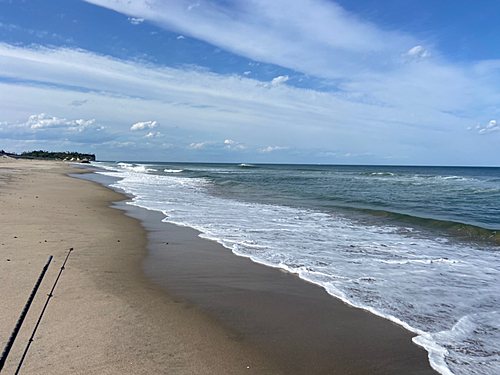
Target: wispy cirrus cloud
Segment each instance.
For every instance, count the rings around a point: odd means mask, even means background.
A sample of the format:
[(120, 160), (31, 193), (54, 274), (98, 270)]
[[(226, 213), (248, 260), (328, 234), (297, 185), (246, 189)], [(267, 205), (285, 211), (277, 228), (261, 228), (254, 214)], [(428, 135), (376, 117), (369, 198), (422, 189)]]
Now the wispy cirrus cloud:
[(195, 143), (191, 143), (188, 147), (188, 149), (194, 149), (192, 150), (202, 149), (215, 144), (215, 143), (210, 141), (206, 141), (206, 142)]
[(411, 35), (395, 30), (384, 30), (351, 14), (332, 1), (318, 0), (278, 0), (270, 2), (266, 0), (242, 1), (235, 3), (216, 2), (205, 0), (198, 1), (195, 5), (189, 0), (166, 2), (155, 0), (141, 0), (131, 3), (124, 0), (85, 0), (88, 2), (120, 12), (129, 16), (139, 16), (152, 21), (166, 29), (182, 33), (253, 60), (274, 64), (331, 81), (338, 92), (351, 100), (359, 100), (370, 104), (390, 106), (412, 113), (433, 110), (451, 112), (465, 109), (467, 116), (487, 115), (488, 108), (494, 104), (500, 93), (494, 82), (499, 82), (499, 73), (490, 69), (476, 69), (482, 62), (466, 65), (447, 62), (433, 46)]
[(123, 142), (113, 141), (109, 141), (107, 142), (103, 142), (101, 146), (105, 146), (115, 148), (127, 148), (132, 147), (136, 145), (136, 143), (132, 142)]
[(85, 0), (88, 2), (121, 12), (129, 16), (140, 17), (157, 23), (168, 29), (202, 40), (239, 55), (246, 56), (256, 61), (266, 62), (288, 67), (306, 73), (329, 78), (343, 76), (348, 72), (352, 73), (369, 64), (376, 64), (380, 54), (398, 59), (402, 51), (408, 50), (417, 44), (414, 38), (400, 33), (383, 31), (372, 24), (360, 20), (333, 2), (321, 0), (295, 0), (289, 1), (279, 0), (270, 2), (265, 0), (243, 1), (229, 4), (221, 2), (199, 1), (195, 5), (189, 0), (181, 0), (173, 2), (165, 2), (157, 0), (140, 0), (132, 3), (124, 0)]
[[(18, 121), (20, 112), (27, 118), (33, 113), (50, 113), (59, 118), (88, 118), (88, 113), (106, 128), (107, 141), (122, 143), (135, 142), (134, 148), (142, 147), (130, 129), (130, 119), (149, 119), (153, 113), (157, 124), (161, 123), (164, 135), (173, 146), (167, 149), (175, 158), (190, 159), (182, 150), (233, 152), (237, 145), (223, 143), (219, 140), (245, 139), (243, 151), (257, 160), (262, 156), (273, 157), (280, 154), (291, 158), (299, 154), (297, 150), (312, 150), (303, 154), (313, 155), (314, 148), (334, 161), (337, 156), (349, 153), (366, 156), (372, 162), (386, 155), (409, 156), (409, 162), (440, 157), (459, 161), (461, 155), (438, 150), (448, 150), (450, 133), (455, 135), (458, 143), (468, 146), (471, 132), (457, 132), (480, 122), (498, 96), (497, 88), (482, 84), (496, 69), (483, 67), (473, 74), (463, 69), (436, 65), (429, 59), (401, 65), (402, 72), (388, 74), (378, 80), (371, 75), (339, 84), (340, 90), (325, 92), (297, 88), (290, 84), (291, 78), (271, 91), (259, 81), (246, 76), (214, 74), (205, 69), (175, 68), (138, 61), (126, 61), (81, 50), (64, 48), (22, 47), (0, 43), (0, 76), (13, 78), (11, 82), (0, 82), (0, 100), (5, 121)], [(263, 152), (269, 145), (289, 147), (278, 152)], [(154, 121), (139, 121), (138, 130), (148, 130)], [(84, 106), (68, 106), (68, 94), (73, 100), (86, 101)], [(478, 143), (468, 148), (481, 151), (494, 146)], [(152, 136), (147, 142), (157, 142), (160, 150), (161, 140)], [(422, 74), (429, 75), (430, 84), (422, 82)], [(204, 142), (215, 142), (218, 146), (211, 147)], [(151, 147), (144, 146), (145, 151), (151, 152)], [(429, 147), (438, 151), (428, 152)], [(435, 87), (437, 92), (428, 92)], [(405, 80), (398, 79), (405, 74)]]
[(265, 153), (267, 153), (275, 151), (284, 150), (288, 149), (288, 147), (276, 146), (268, 146), (268, 147), (261, 149), (260, 152)]
[(186, 148), (193, 150), (209, 149), (214, 150), (221, 150), (240, 151), (249, 149), (245, 145), (239, 142), (234, 141), (230, 139), (226, 139), (224, 142), (216, 141), (208, 141), (197, 143), (192, 143)]

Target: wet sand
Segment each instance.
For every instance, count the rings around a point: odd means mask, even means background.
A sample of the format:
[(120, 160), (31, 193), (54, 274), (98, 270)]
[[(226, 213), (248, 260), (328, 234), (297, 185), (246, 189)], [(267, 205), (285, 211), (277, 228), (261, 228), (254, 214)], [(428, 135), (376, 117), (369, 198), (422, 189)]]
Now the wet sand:
[[(235, 255), (217, 243), (201, 239), (194, 230), (160, 222), (164, 215), (125, 204), (124, 196), (96, 183), (65, 176), (86, 171), (55, 162), (20, 161), (0, 164), (0, 208), (2, 223), (0, 253), (0, 293), (4, 297), (0, 306), (0, 345), (4, 346), (48, 256), (55, 256), (8, 360), (4, 373), (13, 373), (52, 285), (69, 248), (74, 248), (23, 366), (24, 373), (51, 374), (65, 373), (196, 374), (432, 374), (426, 352), (411, 342), (413, 334), (387, 321), (346, 305), (330, 296), (321, 288), (303, 281), (294, 275), (260, 265)], [(96, 175), (85, 175), (86, 179), (107, 181)], [(113, 202), (118, 209), (108, 208)]]

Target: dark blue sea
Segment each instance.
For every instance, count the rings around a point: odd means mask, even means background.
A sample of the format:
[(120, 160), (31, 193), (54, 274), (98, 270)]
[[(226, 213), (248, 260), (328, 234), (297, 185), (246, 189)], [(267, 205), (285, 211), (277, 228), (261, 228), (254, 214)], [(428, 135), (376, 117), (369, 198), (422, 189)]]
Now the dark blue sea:
[(500, 374), (500, 168), (292, 165), (99, 162), (94, 164), (107, 170), (102, 173), (120, 178), (116, 186), (135, 196), (131, 204), (166, 213), (166, 221), (195, 228), (206, 238), (218, 241), (237, 255), (251, 258), (255, 262), (287, 270), (326, 289), (328, 293), (350, 305), (364, 309), (390, 320), (417, 334), (413, 341), (428, 351), (431, 365), (442, 374)]

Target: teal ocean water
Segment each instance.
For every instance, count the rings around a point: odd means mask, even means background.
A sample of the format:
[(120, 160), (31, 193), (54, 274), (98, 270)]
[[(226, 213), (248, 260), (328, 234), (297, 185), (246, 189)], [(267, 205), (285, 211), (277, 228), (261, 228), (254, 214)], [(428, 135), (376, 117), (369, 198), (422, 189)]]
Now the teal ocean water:
[(121, 178), (115, 185), (134, 196), (132, 204), (166, 213), (166, 221), (199, 229), (203, 237), (218, 241), (238, 255), (272, 267), (282, 268), (324, 288), (334, 297), (388, 319), (416, 333), (414, 342), (428, 350), (431, 365), (442, 374), (500, 374), (500, 168), (416, 167), (293, 165), (275, 165), (99, 162), (94, 164), (107, 170), (101, 173)]

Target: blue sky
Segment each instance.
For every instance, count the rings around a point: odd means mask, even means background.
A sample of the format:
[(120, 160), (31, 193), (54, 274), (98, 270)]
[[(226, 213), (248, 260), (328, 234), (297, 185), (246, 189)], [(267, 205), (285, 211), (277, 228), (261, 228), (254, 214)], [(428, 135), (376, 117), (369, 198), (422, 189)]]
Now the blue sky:
[(96, 153), (100, 160), (311, 163), (334, 164), (476, 165), (500, 166), (500, 48), (497, 35), (500, 1), (461, 1), (449, 2), (397, 0), (168, 0), (11, 0), (0, 0), (0, 149), (17, 152), (35, 149), (60, 151), (71, 150)]

